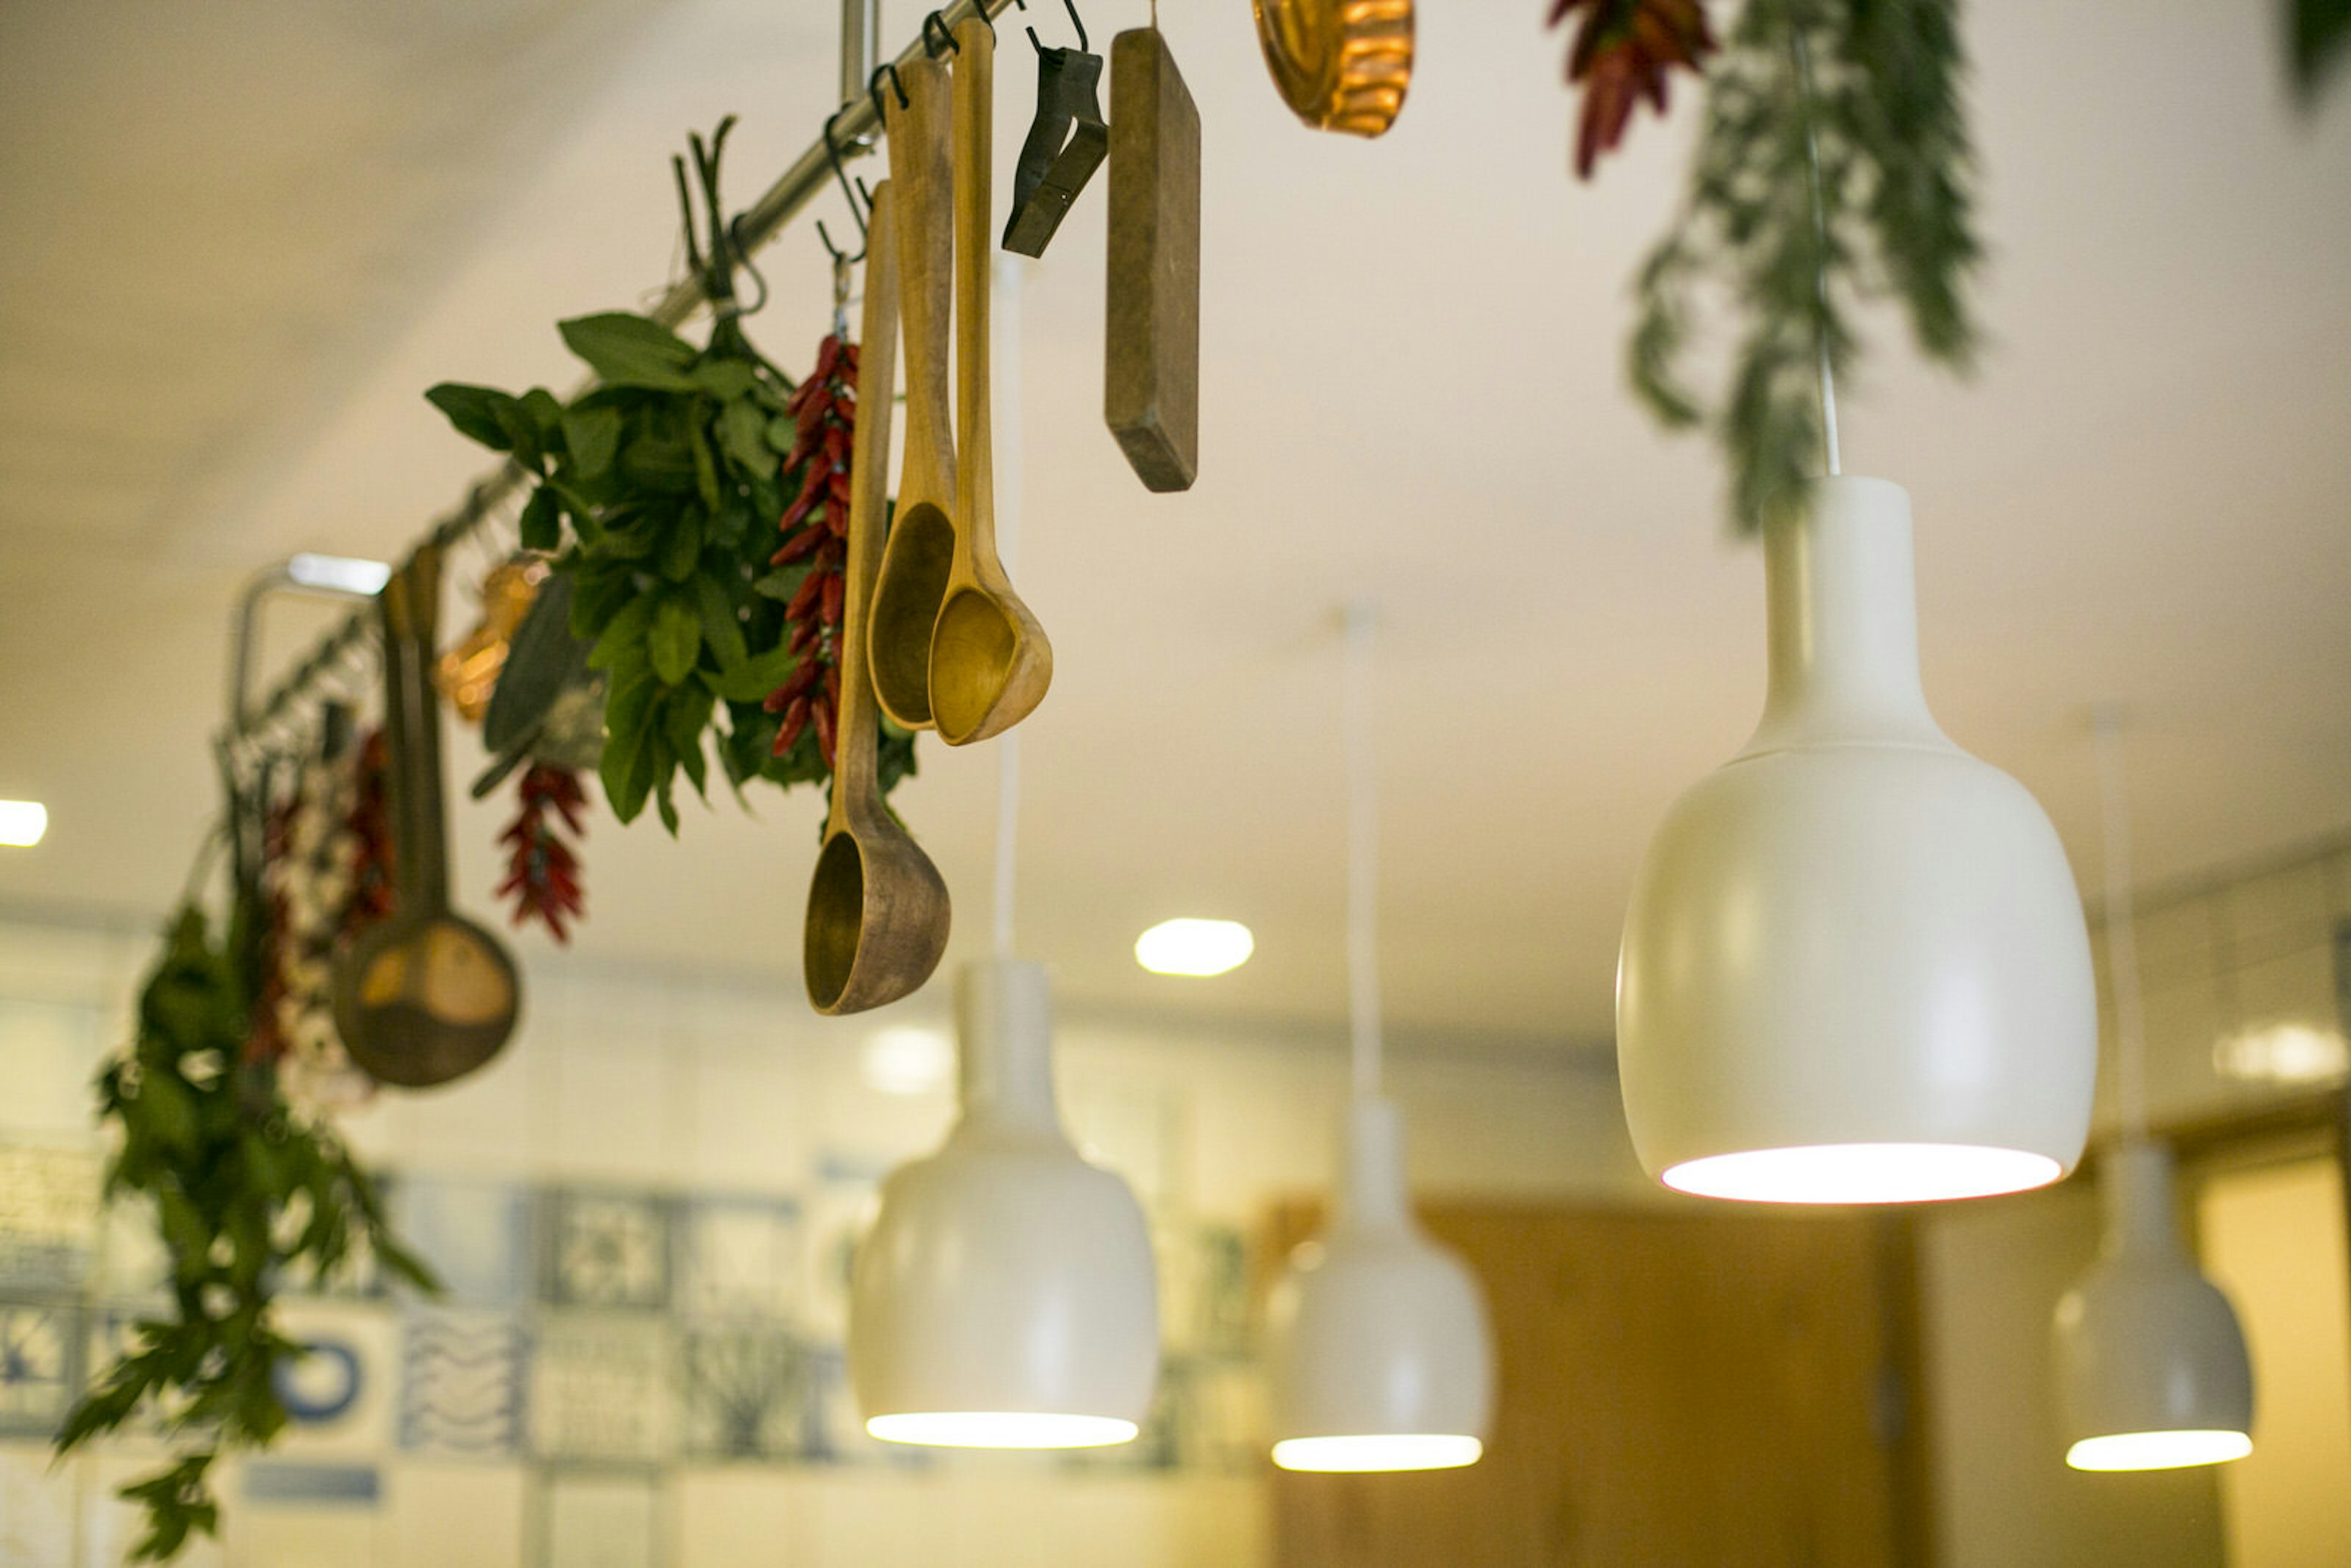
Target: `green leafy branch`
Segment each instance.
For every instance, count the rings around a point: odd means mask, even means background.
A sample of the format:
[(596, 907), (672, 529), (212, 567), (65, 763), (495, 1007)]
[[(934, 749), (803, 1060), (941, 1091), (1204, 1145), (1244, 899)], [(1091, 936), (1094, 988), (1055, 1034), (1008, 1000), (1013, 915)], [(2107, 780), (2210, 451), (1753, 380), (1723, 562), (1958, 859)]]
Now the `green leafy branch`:
[[(1706, 116), (1686, 203), (1673, 230), (1651, 251), (1636, 277), (1637, 320), (1628, 346), (1631, 379), (1641, 399), (1668, 429), (1710, 425), (1729, 461), (1733, 525), (1751, 532), (1774, 506), (1802, 503), (1804, 481), (1816, 471), (1823, 435), (1818, 393), (1822, 360), (1842, 375), (1859, 350), (1848, 314), (1854, 302), (1891, 298), (1905, 312), (1917, 348), (1932, 361), (1964, 371), (1978, 340), (1965, 290), (1980, 258), (1970, 194), (1974, 166), (1959, 87), (1964, 67), (1953, 0), (1750, 0), (1708, 73)], [(1740, 326), (1725, 393), (1712, 402), (1690, 386), (1685, 367), (1702, 289), (1726, 295)]]
[(270, 1066), (246, 1061), (252, 1015), (236, 936), (215, 946), (201, 912), (191, 904), (180, 913), (139, 998), (137, 1039), (128, 1055), (108, 1065), (98, 1081), (101, 1124), (112, 1123), (121, 1140), (107, 1173), (107, 1194), (139, 1193), (153, 1201), (170, 1264), (170, 1314), (140, 1319), (133, 1345), (69, 1414), (56, 1440), (60, 1455), (151, 1412), (183, 1448), (167, 1469), (122, 1488), (119, 1495), (145, 1508), (148, 1526), (132, 1560), (169, 1560), (196, 1533), (216, 1533), (218, 1511), (208, 1486), (209, 1469), (225, 1448), (268, 1445), (288, 1419), (277, 1391), (279, 1370), (304, 1352), (274, 1327), (274, 1292), (286, 1279), (330, 1279), (362, 1245), (386, 1272), (428, 1292), (438, 1290), (428, 1270), (390, 1236), (375, 1186), (330, 1133), (294, 1117), (278, 1093)]
[[(574, 576), (573, 633), (594, 645), (589, 663), (608, 676), (601, 782), (615, 816), (632, 821), (651, 799), (672, 834), (679, 828), (674, 783), (679, 773), (706, 800), (706, 734), (731, 786), (761, 777), (785, 787), (830, 776), (814, 733), (802, 733), (776, 755), (780, 721), (764, 704), (799, 665), (786, 611), (810, 569), (806, 561), (771, 570), (778, 521), (798, 489), (782, 473), (798, 432), (787, 404), (793, 384), (750, 345), (733, 302), (732, 274), (743, 263), (718, 201), (718, 163), (731, 120), (691, 145), (705, 206), (700, 236), (683, 162), (674, 160), (690, 260), (714, 306), (714, 329), (700, 350), (645, 316), (614, 312), (566, 320), (558, 329), (601, 384), (566, 406), (543, 388), (521, 394), (444, 382), (426, 393), (463, 434), (520, 463), (537, 480), (520, 521), (524, 547), (559, 554), (556, 567)], [(883, 727), (880, 778), (885, 790), (914, 768), (912, 736)]]

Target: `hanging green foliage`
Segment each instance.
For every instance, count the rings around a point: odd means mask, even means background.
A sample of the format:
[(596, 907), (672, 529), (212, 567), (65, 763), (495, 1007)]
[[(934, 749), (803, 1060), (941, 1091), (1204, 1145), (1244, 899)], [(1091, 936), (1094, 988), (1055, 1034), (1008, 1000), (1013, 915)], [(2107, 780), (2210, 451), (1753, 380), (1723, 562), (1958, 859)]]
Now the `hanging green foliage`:
[(2295, 89), (2305, 108), (2315, 103), (2339, 67), (2346, 51), (2351, 49), (2351, 0), (2286, 0), (2289, 46)]
[[(1959, 90), (1964, 66), (1954, 0), (1751, 0), (1740, 11), (1722, 52), (1707, 62), (1706, 113), (1687, 197), (1673, 229), (1649, 254), (1636, 278), (1638, 318), (1630, 343), (1630, 376), (1643, 401), (1668, 428), (1711, 427), (1729, 459), (1731, 518), (1740, 530), (1753, 530), (1773, 505), (1801, 501), (1802, 481), (1821, 470), (1821, 361), (1842, 374), (1857, 355), (1850, 312), (1858, 302), (1890, 298), (1904, 312), (1919, 351), (1955, 371), (1969, 367), (1977, 338), (1965, 291), (1980, 256), (1970, 198), (1974, 164)], [(1701, 292), (1728, 298), (1739, 328), (1728, 385), (1713, 398), (1691, 387), (1686, 367)]]
[[(743, 262), (718, 200), (718, 165), (731, 119), (705, 143), (691, 139), (708, 237), (698, 235), (683, 161), (674, 161), (690, 261), (713, 305), (714, 328), (700, 350), (645, 316), (612, 312), (560, 322), (562, 339), (601, 383), (567, 406), (543, 388), (517, 396), (483, 387), (444, 382), (426, 393), (462, 434), (521, 463), (536, 481), (520, 522), (524, 547), (559, 553), (555, 566), (574, 577), (572, 626), (608, 680), (601, 782), (616, 817), (632, 821), (651, 798), (673, 834), (680, 823), (674, 792), (679, 773), (705, 795), (708, 737), (731, 784), (764, 778), (783, 786), (825, 780), (831, 770), (813, 727), (799, 729), (776, 751), (783, 720), (766, 703), (803, 664), (792, 619), (810, 614), (801, 593), (811, 562), (771, 566), (779, 524), (800, 487), (783, 469), (799, 439), (790, 382), (749, 343), (736, 306), (732, 277)], [(885, 792), (914, 769), (912, 735), (884, 723), (879, 779)]]
[(207, 1478), (224, 1448), (266, 1446), (288, 1420), (277, 1388), (282, 1369), (303, 1353), (274, 1325), (273, 1298), (287, 1280), (328, 1281), (362, 1247), (381, 1270), (428, 1292), (437, 1289), (427, 1270), (390, 1236), (374, 1186), (329, 1131), (293, 1114), (279, 1093), (271, 1062), (249, 1060), (253, 1017), (246, 952), (250, 922), (238, 918), (228, 940), (215, 943), (203, 914), (192, 904), (175, 916), (162, 956), (139, 994), (135, 1045), (99, 1076), (100, 1121), (120, 1134), (106, 1182), (108, 1195), (138, 1194), (153, 1203), (171, 1267), (168, 1312), (139, 1320), (133, 1344), (69, 1415), (56, 1441), (59, 1454), (140, 1418), (156, 1420), (173, 1443), (176, 1458), (159, 1472), (122, 1487), (119, 1495), (145, 1508), (147, 1528), (131, 1558), (157, 1562), (177, 1555), (193, 1533), (216, 1534), (217, 1509)]

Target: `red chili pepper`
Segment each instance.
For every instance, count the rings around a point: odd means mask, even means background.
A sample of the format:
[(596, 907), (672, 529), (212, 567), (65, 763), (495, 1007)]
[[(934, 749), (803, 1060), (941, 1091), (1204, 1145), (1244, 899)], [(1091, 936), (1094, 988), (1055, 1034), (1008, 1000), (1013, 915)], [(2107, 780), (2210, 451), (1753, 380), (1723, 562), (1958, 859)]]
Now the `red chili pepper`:
[(818, 734), (820, 749), (828, 768), (835, 767), (835, 718), (834, 710), (830, 701), (820, 696), (811, 704), (811, 713)]
[(789, 751), (808, 725), (810, 714), (810, 701), (804, 696), (793, 699), (786, 710), (772, 749), (772, 755), (780, 757)]

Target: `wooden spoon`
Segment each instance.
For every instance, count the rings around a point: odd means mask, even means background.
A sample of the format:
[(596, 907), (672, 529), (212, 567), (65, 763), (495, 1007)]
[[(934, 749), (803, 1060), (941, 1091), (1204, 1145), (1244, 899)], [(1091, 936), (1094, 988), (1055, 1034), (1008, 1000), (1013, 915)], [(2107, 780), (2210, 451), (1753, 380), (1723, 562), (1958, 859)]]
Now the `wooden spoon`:
[(1028, 716), (1043, 698), (1051, 676), (1051, 648), (1036, 619), (1014, 592), (998, 557), (993, 516), (989, 375), (993, 34), (985, 19), (975, 17), (959, 25), (952, 90), (958, 471), (956, 544), (948, 585), (931, 638), (929, 677), (932, 713), (940, 737), (951, 746), (993, 737)]
[(884, 93), (883, 110), (891, 179), (904, 212), (897, 225), (907, 380), (906, 435), (894, 517), (883, 554), (872, 606), (868, 660), (881, 709), (905, 729), (933, 727), (929, 677), (931, 641), (956, 550), (956, 468), (948, 385), (948, 341), (952, 300), (952, 204), (946, 67), (927, 57), (898, 68), (905, 104)]
[(826, 1016), (858, 1012), (900, 998), (922, 986), (938, 965), (949, 935), (951, 914), (946, 888), (934, 864), (889, 814), (878, 787), (878, 715), (866, 648), (870, 606), (882, 554), (896, 341), (896, 269), (893, 182), (884, 182), (872, 194), (859, 373), (859, 413), (852, 458), (843, 622), (840, 653), (841, 702), (829, 818), (810, 893), (804, 932), (803, 970), (810, 1000)]
[(504, 1047), (515, 1026), (519, 1001), (517, 975), (508, 955), (488, 931), (450, 911), (447, 897), (447, 853), (441, 771), (439, 701), (432, 678), (441, 570), (441, 549), (428, 543), (379, 595), (385, 632), (386, 722), (394, 838), (396, 901), (392, 916), (364, 931), (337, 967), (334, 1001), (337, 1028), (350, 1056), (377, 1080), (402, 1087), (428, 1087), (447, 1082), (480, 1068)]

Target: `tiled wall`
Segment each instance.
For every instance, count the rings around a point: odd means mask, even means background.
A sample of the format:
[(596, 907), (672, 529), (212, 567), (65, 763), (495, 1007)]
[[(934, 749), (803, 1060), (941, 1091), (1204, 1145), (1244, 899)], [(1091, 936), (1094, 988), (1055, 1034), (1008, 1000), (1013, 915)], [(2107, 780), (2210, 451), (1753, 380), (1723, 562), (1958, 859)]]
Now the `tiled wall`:
[[(526, 1029), (496, 1064), (449, 1091), (383, 1096), (349, 1119), (350, 1138), (387, 1176), (402, 1230), (444, 1276), (446, 1298), (430, 1303), (387, 1292), (364, 1273), (287, 1305), (288, 1329), (318, 1346), (284, 1391), (299, 1419), (282, 1448), (226, 1476), (227, 1540), (190, 1558), (246, 1567), (726, 1568), (731, 1564), (1155, 1563), (1246, 1568), (1267, 1551), (1257, 1371), (1249, 1355), (1247, 1231), (1266, 1200), (1322, 1185), (1345, 1081), (1334, 1039), (1071, 1019), (1061, 1030), (1061, 1094), (1073, 1133), (1142, 1194), (1157, 1232), (1166, 1343), (1160, 1401), (1142, 1440), (1088, 1456), (941, 1458), (867, 1439), (847, 1396), (842, 1358), (846, 1255), (887, 1168), (935, 1145), (953, 1113), (942, 996), (854, 1022), (814, 1019), (796, 992), (609, 970), (556, 959), (529, 971)], [(156, 1278), (157, 1258), (135, 1211), (99, 1216), (88, 1082), (123, 1028), (122, 1001), (150, 955), (143, 936), (0, 924), (0, 1565), (71, 1568), (118, 1562), (132, 1521), (106, 1494), (162, 1449), (137, 1437), (51, 1471), (41, 1438)], [(1533, 1049), (1405, 1050), (1392, 1075), (1415, 1120), (1415, 1176), (1429, 1189), (1525, 1194), (1647, 1194), (1630, 1155), (1605, 1060)]]
[[(2346, 969), (2337, 957), (2351, 915), (2351, 849), (2335, 845), (2232, 878), (2141, 900), (2137, 927), (2148, 1042), (2149, 1112), (2158, 1124), (2202, 1121), (2289, 1095), (2306, 1094), (2343, 1080), (2351, 1060), (2340, 993)], [(2104, 933), (2096, 931), (2104, 1051), (2110, 1069), (2114, 1059), (2113, 1016), (2107, 1001)], [(2101, 1123), (2110, 1126), (2114, 1113), (2112, 1071), (2102, 1083)]]

